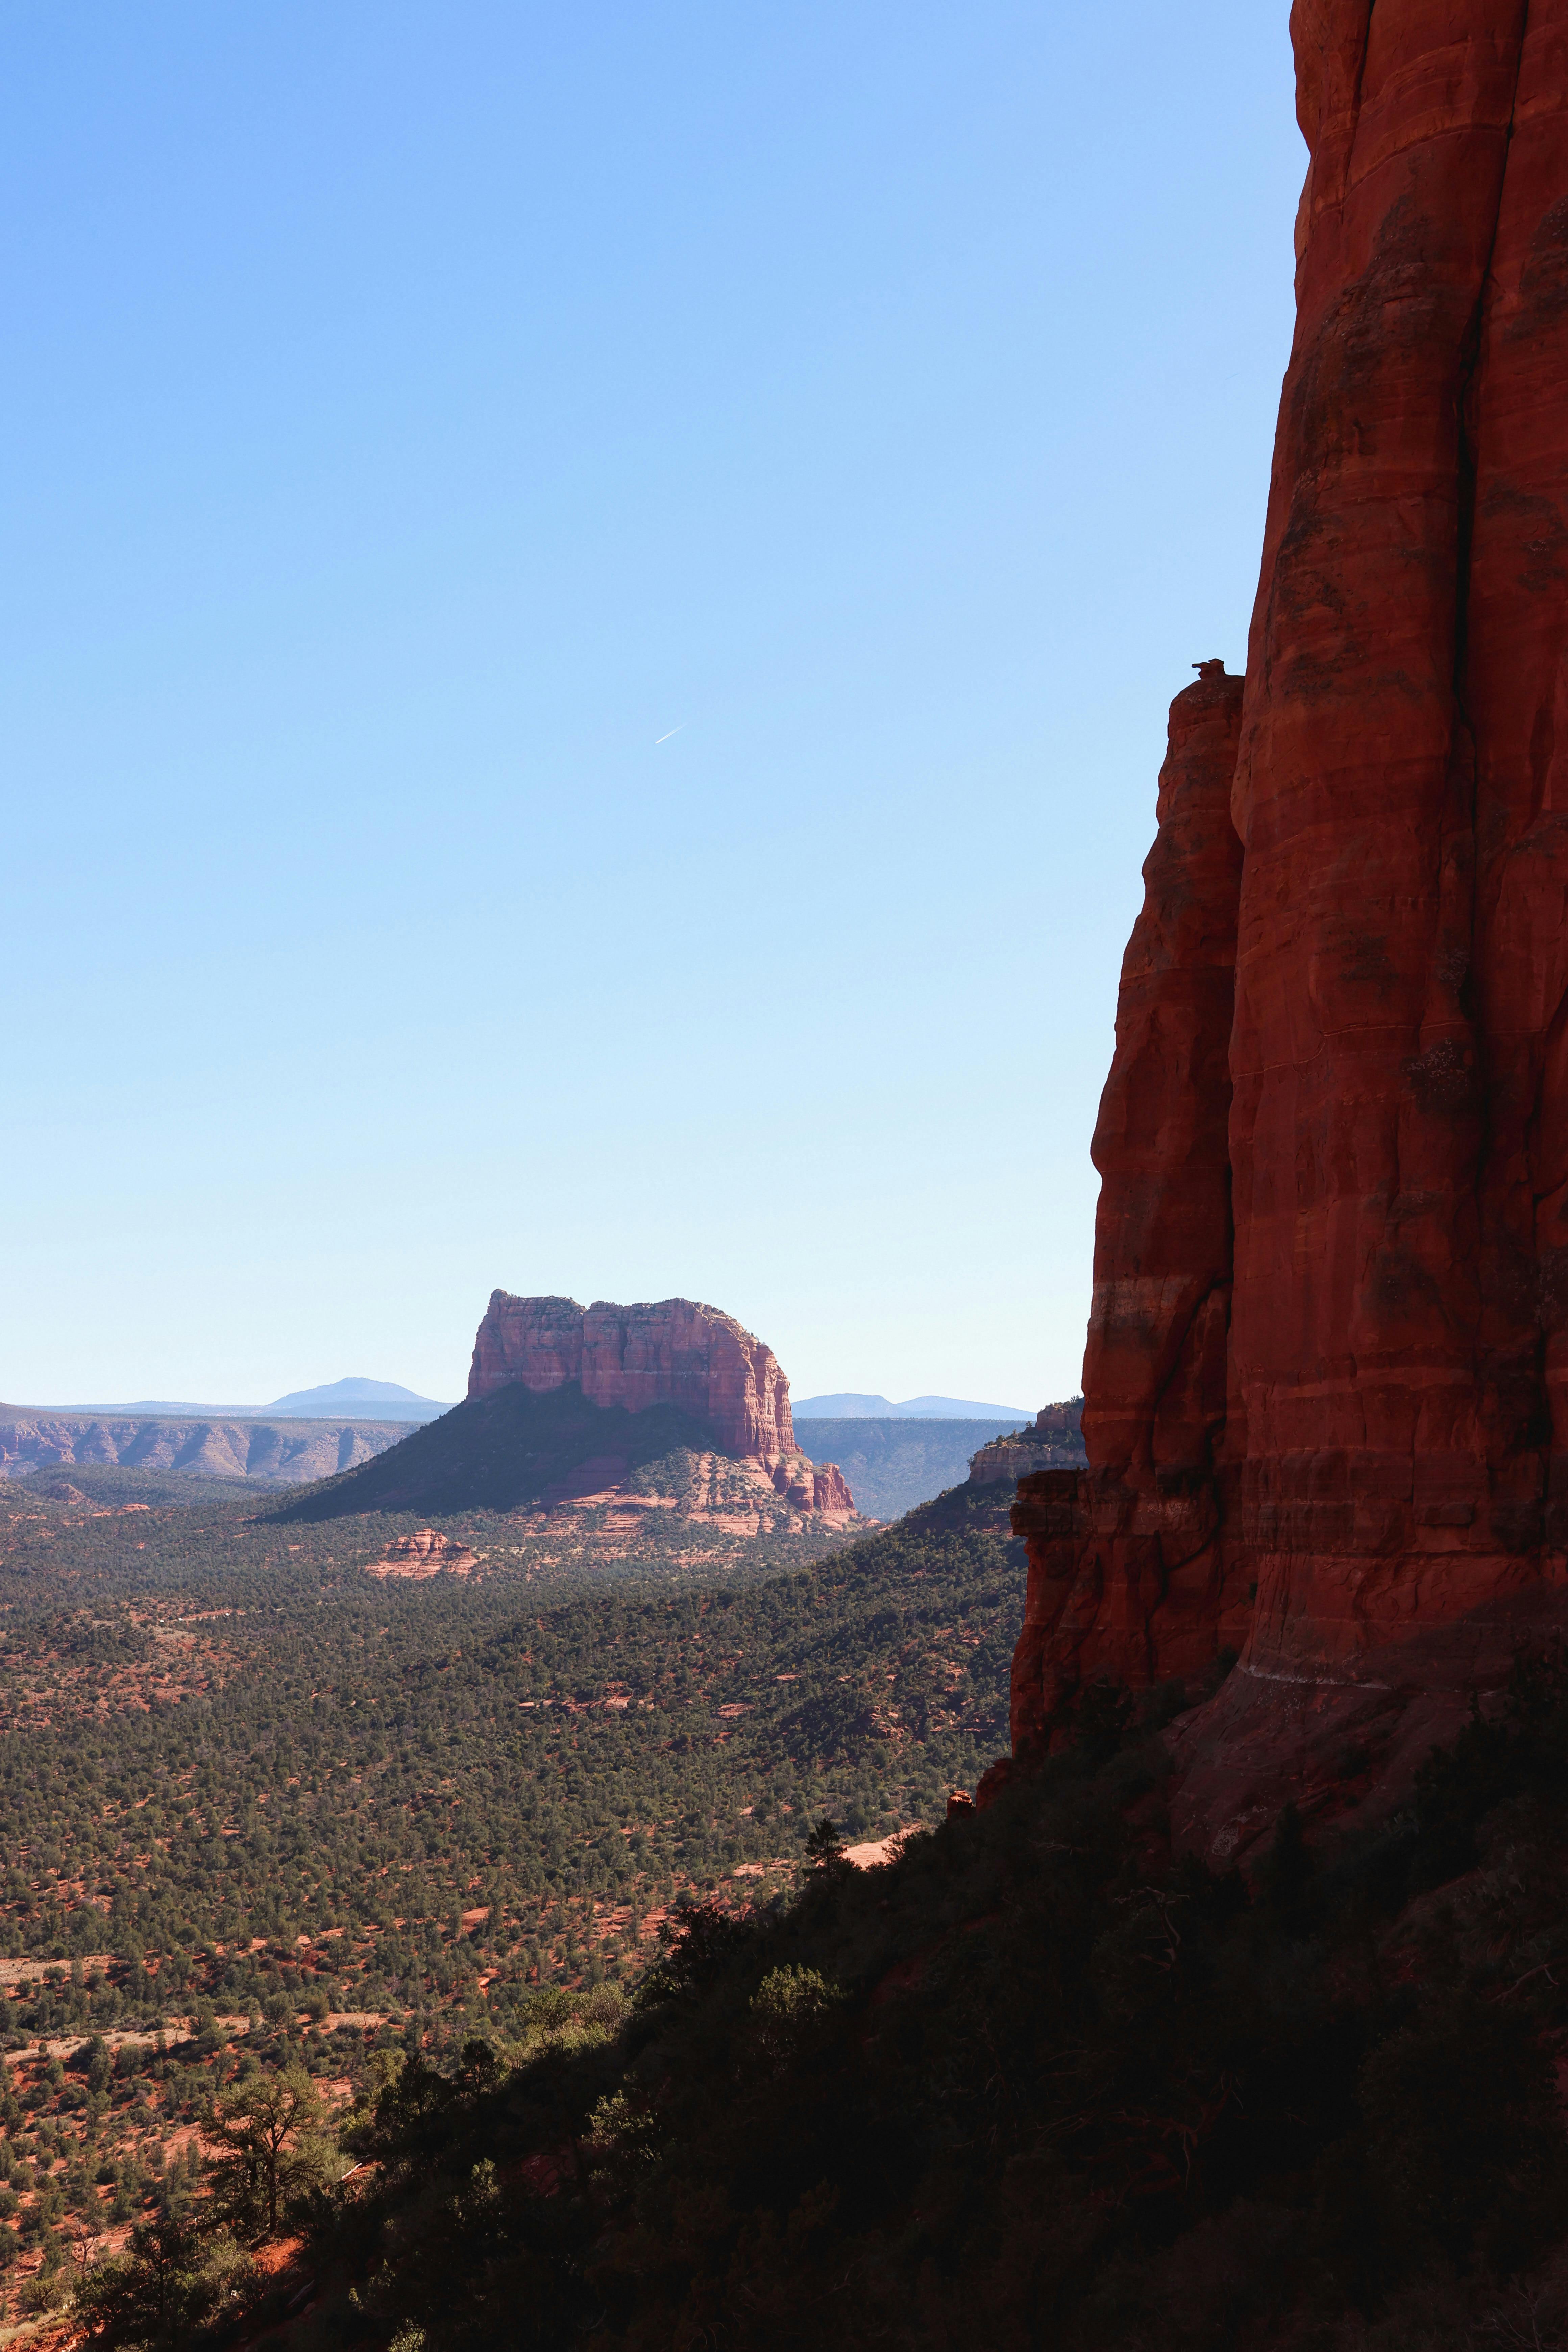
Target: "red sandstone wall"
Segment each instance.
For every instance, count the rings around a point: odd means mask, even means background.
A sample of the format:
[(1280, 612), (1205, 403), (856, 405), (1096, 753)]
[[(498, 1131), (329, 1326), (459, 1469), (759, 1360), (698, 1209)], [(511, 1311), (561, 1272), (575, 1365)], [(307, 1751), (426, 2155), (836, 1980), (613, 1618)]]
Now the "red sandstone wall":
[(1243, 686), (1214, 661), (1171, 706), (1167, 757), (1159, 777), (1155, 842), (1144, 865), (1145, 898), (1121, 969), (1114, 1062), (1102, 1097), (1090, 1156), (1103, 1181), (1096, 1223), (1095, 1276), (1086, 1354), (1082, 1428), (1090, 1465), (1098, 1469), (1209, 1468), (1212, 1434), (1225, 1422), (1225, 1352), (1232, 1252), (1227, 1119), (1231, 1094), (1228, 1070), (1241, 850), (1229, 814)]
[[(1284, 390), (1247, 694), (1236, 819), (1246, 848), (1238, 934), (1232, 1145), (1237, 1227), (1232, 1383), (1246, 1419), (1240, 1535), (1260, 1587), (1256, 1649), (1287, 1668), (1354, 1650), (1370, 1620), (1409, 1612), (1415, 1555), (1450, 1563), (1436, 1573), (1460, 1601), (1496, 1573), (1496, 1547), (1488, 1537), (1488, 1422), (1498, 1401), (1480, 1374), (1475, 741), (1458, 690), (1468, 544), (1475, 351), (1509, 151), (1522, 6), (1300, 6), (1301, 116), (1313, 152), (1299, 228), (1298, 331)], [(1455, 1549), (1493, 1555), (1453, 1581)]]
[(1102, 1675), (1140, 1683), (1202, 1670), (1215, 1654), (1225, 1595), (1214, 1461), (1224, 1433), (1232, 1245), (1227, 1126), (1236, 927), (1242, 852), (1229, 814), (1243, 687), (1215, 661), (1171, 706), (1167, 758), (1159, 779), (1156, 840), (1144, 866), (1145, 899), (1122, 963), (1114, 1057), (1091, 1147), (1103, 1182), (1097, 1214), (1093, 1297), (1085, 1361), (1083, 1429), (1089, 1468), (1040, 1472), (1022, 1482), (1016, 1523), (1028, 1543), (1031, 1564), (1025, 1629), (1014, 1663), (1014, 1740), (1038, 1739), (1079, 1681)]
[[(1146, 1681), (1186, 1646), (1240, 1625), (1243, 1675), (1279, 1690), (1349, 1686), (1418, 1635), (1421, 1678), (1461, 1674), (1510, 1616), (1568, 1576), (1568, 0), (1296, 0), (1299, 115), (1312, 154), (1298, 222), (1298, 325), (1281, 407), (1231, 803), (1241, 849), (1227, 1111), (1234, 1242), (1222, 1421), (1210, 1370), (1164, 1384), (1208, 1231), (1195, 1175), (1223, 1091), (1209, 1064), (1137, 1076), (1150, 981), (1131, 949), (1098, 1155), (1104, 1177), (1086, 1386), (1089, 1479), (1026, 1481), (1018, 1517), (1031, 1551), (1030, 1622), (1021, 1647), (1015, 1736), (1027, 1746), (1088, 1671)], [(1215, 1571), (1201, 1606), (1169, 1568), (1160, 1427), (1169, 1465), (1213, 1500)], [(1109, 1539), (1111, 1474), (1124, 1490)]]
[(1349, 1671), (1371, 1643), (1501, 1603), (1541, 1578), (1552, 1451), (1552, 1235), (1563, 1090), (1548, 1079), (1568, 977), (1563, 926), (1568, 845), (1550, 797), (1564, 606), (1564, 208), (1568, 204), (1568, 9), (1520, 0), (1327, 6), (1297, 9), (1304, 126), (1314, 149), (1299, 232), (1299, 327), (1281, 414), (1235, 802), (1246, 852), (1239, 930), (1232, 1149), (1237, 1225), (1233, 1377), (1247, 1427), (1239, 1540), (1250, 1550), (1259, 1591), (1249, 1662), (1256, 1672)]

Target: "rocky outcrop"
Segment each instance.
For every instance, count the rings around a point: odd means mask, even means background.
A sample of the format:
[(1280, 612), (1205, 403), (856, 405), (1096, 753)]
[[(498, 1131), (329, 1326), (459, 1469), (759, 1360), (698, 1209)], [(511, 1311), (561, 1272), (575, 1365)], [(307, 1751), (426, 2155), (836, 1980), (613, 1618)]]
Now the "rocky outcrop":
[(978, 1486), (1005, 1483), (1015, 1485), (1022, 1478), (1046, 1469), (1077, 1465), (1086, 1459), (1080, 1423), (1083, 1399), (1042, 1407), (1032, 1424), (1023, 1430), (997, 1435), (971, 1455), (968, 1484)]
[(80, 1465), (126, 1467), (202, 1478), (248, 1479), (263, 1484), (306, 1484), (345, 1471), (398, 1444), (407, 1433), (407, 1423), (180, 1420), (135, 1416), (70, 1415), (0, 1406), (0, 1476), (14, 1477), (52, 1467)]
[(855, 1514), (854, 1496), (840, 1469), (834, 1464), (811, 1465), (805, 1455), (797, 1454), (785, 1464), (773, 1465), (771, 1475), (775, 1489), (798, 1508), (818, 1515)]
[[(1240, 1668), (1185, 1739), (1190, 1818), (1221, 1845), (1282, 1758), (1339, 1720), (1421, 1692), (1428, 1733), (1449, 1699), (1504, 1672), (1516, 1629), (1538, 1625), (1568, 1579), (1568, 1), (1296, 0), (1299, 116), (1312, 155), (1298, 222), (1298, 326), (1283, 396), (1245, 692), (1211, 670), (1173, 709), (1172, 758), (1202, 707), (1211, 743), (1194, 804), (1212, 812), (1234, 734), (1230, 842), (1215, 833), (1167, 918), (1147, 906), (1124, 969), (1116, 1057), (1096, 1140), (1104, 1181), (1085, 1387), (1089, 1470), (1027, 1480), (1017, 1506), (1032, 1576), (1014, 1705), (1017, 1745), (1039, 1743), (1087, 1675), (1149, 1682), (1237, 1644)], [(1152, 866), (1184, 856), (1186, 834), (1163, 795)], [(1234, 924), (1234, 997), (1223, 974)]]
[(426, 1528), (389, 1542), (380, 1559), (367, 1565), (365, 1572), (381, 1580), (426, 1580), (441, 1573), (468, 1576), (484, 1556), (476, 1554), (464, 1539)]
[(476, 1337), (468, 1392), (470, 1401), (515, 1383), (542, 1394), (575, 1382), (590, 1404), (637, 1412), (665, 1403), (708, 1423), (724, 1452), (738, 1460), (752, 1460), (767, 1472), (777, 1492), (803, 1511), (852, 1512), (854, 1498), (836, 1465), (813, 1465), (795, 1442), (786, 1379), (772, 1350), (731, 1318), (710, 1307), (679, 1298), (626, 1307), (601, 1301), (585, 1309), (573, 1299), (552, 1297), (521, 1297), (495, 1290)]

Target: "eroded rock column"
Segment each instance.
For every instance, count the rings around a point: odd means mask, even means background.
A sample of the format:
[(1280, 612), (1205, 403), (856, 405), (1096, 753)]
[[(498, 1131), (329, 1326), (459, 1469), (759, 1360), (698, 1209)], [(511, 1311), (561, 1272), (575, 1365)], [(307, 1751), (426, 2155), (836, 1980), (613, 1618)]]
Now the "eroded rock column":
[(1159, 781), (1156, 840), (1144, 866), (1145, 901), (1122, 961), (1114, 1055), (1091, 1149), (1103, 1181), (1097, 1216), (1093, 1300), (1085, 1363), (1083, 1430), (1089, 1468), (1044, 1472), (1021, 1482), (1015, 1518), (1030, 1559), (1026, 1626), (1014, 1664), (1013, 1725), (1016, 1748), (1038, 1742), (1081, 1680), (1101, 1675), (1135, 1684), (1201, 1670), (1216, 1650), (1226, 1598), (1218, 1548), (1232, 1245), (1227, 1128), (1236, 929), (1242, 852), (1229, 814), (1243, 685), (1213, 661), (1171, 707), (1167, 756)]
[(1491, 856), (1478, 796), (1487, 757), (1477, 734), (1469, 584), (1479, 519), (1475, 438), (1523, 56), (1524, 1), (1310, 0), (1295, 10), (1301, 123), (1313, 152), (1298, 228), (1298, 330), (1282, 401), (1234, 804), (1246, 855), (1238, 936), (1232, 1145), (1237, 1229), (1232, 1380), (1247, 1437), (1238, 1538), (1258, 1588), (1249, 1671), (1331, 1679), (1404, 1630), (1465, 1614), (1514, 1580), (1536, 1486), (1529, 1218), (1518, 1184), (1531, 1057), (1504, 1044), (1478, 940), (1478, 887)]

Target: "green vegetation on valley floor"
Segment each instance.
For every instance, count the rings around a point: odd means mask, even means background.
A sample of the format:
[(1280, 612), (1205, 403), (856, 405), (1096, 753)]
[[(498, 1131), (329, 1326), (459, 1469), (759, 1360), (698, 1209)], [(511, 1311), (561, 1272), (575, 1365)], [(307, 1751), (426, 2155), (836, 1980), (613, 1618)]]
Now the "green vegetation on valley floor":
[[(742, 1865), (793, 1868), (805, 1815), (826, 1810), (868, 1837), (941, 1808), (952, 1785), (970, 1781), (1005, 1738), (1006, 1672), (1022, 1593), (1023, 1564), (995, 1501), (960, 1493), (900, 1527), (770, 1572), (767, 1547), (737, 1543), (699, 1580), (655, 1559), (584, 1568), (538, 1535), (507, 1546), (508, 1522), (463, 1516), (488, 1572), (416, 1584), (366, 1577), (386, 1529), (295, 1527), (263, 1526), (233, 1501), (94, 1516), (10, 1490), (0, 1494), (0, 1781), (9, 1826), (0, 1947), (41, 1956), (107, 1948), (179, 1952), (259, 1935), (374, 1929), (376, 1978), (412, 1994), (422, 1971), (390, 1920), (447, 1920), (455, 1906), (493, 1910), (535, 1969), (585, 1950), (587, 1906), (645, 1912)], [(625, 1917), (607, 1959), (629, 1947)]]
[[(1521, 1660), (1503, 1721), (1474, 1723), (1386, 1830), (1323, 1864), (1288, 1814), (1253, 1885), (1169, 1854), (1160, 1725), (1196, 1694), (1089, 1695), (1072, 1748), (982, 1815), (939, 1822), (881, 1872), (847, 1873), (816, 1824), (831, 1812), (850, 1835), (923, 1814), (994, 1751), (1023, 1575), (995, 1495), (958, 1491), (897, 1528), (770, 1570), (770, 1547), (739, 1540), (704, 1581), (671, 1549), (634, 1559), (500, 1516), (451, 1522), (487, 1559), (479, 1578), (383, 1585), (363, 1566), (408, 1519), (268, 1527), (246, 1494), (148, 1509), (112, 1471), (86, 1507), (0, 1488), (0, 1785), (10, 1824), (0, 1964), (0, 2317), (68, 2304), (104, 2347), (220, 2347), (274, 2323), (289, 2352), (479, 2352), (492, 2345), (621, 2352), (720, 2339), (733, 2352), (789, 2352), (810, 2332), (848, 2351), (1057, 2342), (1087, 2352), (1464, 2352), (1489, 2341), (1554, 2342), (1568, 2314), (1568, 2150), (1552, 2070), (1568, 2031), (1560, 1817), (1568, 1789), (1568, 1673), (1556, 1656)], [(268, 2171), (253, 2136), (283, 2101), (307, 2117)]]
[[(663, 1509), (608, 1543), (592, 1509), (551, 1519), (469, 1511), (437, 1522), (484, 1555), (475, 1576), (383, 1582), (364, 1572), (417, 1514), (279, 1525), (258, 1517), (254, 1491), (79, 1466), (77, 1500), (51, 1500), (39, 1480), (0, 1486), (0, 2043), (11, 2049), (11, 2111), (2, 2102), (0, 2250), (26, 2269), (51, 2231), (111, 2229), (195, 2186), (180, 2169), (205, 2098), (237, 2064), (301, 2053), (347, 2098), (378, 2042), (442, 2050), (475, 2032), (515, 2040), (551, 2001), (609, 2001), (638, 1979), (677, 1899), (715, 1893), (731, 1907), (764, 1902), (796, 1884), (811, 1822), (826, 1811), (867, 1840), (941, 1811), (1005, 1744), (1007, 1668), (1024, 1579), (999, 1497), (957, 1493), (902, 1526), (852, 1542), (800, 1528), (750, 1539)], [(679, 1485), (679, 1451), (658, 1473)], [(108, 2061), (81, 2054), (101, 2035)]]

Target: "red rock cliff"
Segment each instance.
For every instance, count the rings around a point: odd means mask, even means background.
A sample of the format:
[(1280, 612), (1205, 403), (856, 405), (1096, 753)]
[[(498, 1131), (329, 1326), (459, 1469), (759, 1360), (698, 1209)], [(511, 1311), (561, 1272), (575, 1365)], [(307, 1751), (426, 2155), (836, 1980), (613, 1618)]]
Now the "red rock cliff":
[(1021, 1747), (1039, 1739), (1080, 1681), (1104, 1675), (1142, 1685), (1205, 1667), (1216, 1650), (1225, 1585), (1214, 1454), (1224, 1427), (1232, 1244), (1227, 1125), (1237, 912), (1242, 858), (1229, 808), (1240, 727), (1242, 683), (1213, 661), (1171, 707), (1168, 756), (1160, 776), (1156, 840), (1144, 866), (1145, 901), (1122, 962), (1114, 1059), (1090, 1150), (1103, 1181), (1097, 1216), (1093, 1298), (1085, 1364), (1082, 1426), (1089, 1469), (1037, 1472), (1020, 1487), (1031, 1565), (1025, 1625), (1014, 1664), (1014, 1739)]
[(778, 1490), (806, 1510), (853, 1510), (853, 1498), (840, 1471), (833, 1465), (812, 1465), (795, 1440), (787, 1380), (772, 1350), (731, 1318), (710, 1307), (682, 1299), (625, 1307), (601, 1301), (585, 1309), (568, 1297), (517, 1297), (499, 1289), (493, 1293), (477, 1335), (468, 1390), (473, 1399), (516, 1381), (541, 1392), (577, 1381), (589, 1402), (635, 1411), (667, 1402), (710, 1423), (726, 1453), (755, 1461), (768, 1472)]
[[(1030, 1623), (1021, 1648), (1015, 1737), (1037, 1741), (1079, 1678), (1100, 1669), (1142, 1682), (1238, 1630), (1245, 1643), (1228, 1713), (1294, 1692), (1460, 1687), (1494, 1673), (1517, 1625), (1568, 1577), (1568, 0), (1297, 0), (1291, 25), (1310, 165), (1298, 223), (1298, 326), (1283, 395), (1231, 801), (1240, 854), (1228, 1076), (1194, 1053), (1174, 1083), (1192, 1096), (1143, 1176), (1106, 1156), (1086, 1389), (1087, 1479), (1026, 1482), (1019, 1515), (1032, 1551)], [(1233, 1244), (1223, 1406), (1208, 1333), (1175, 1341), (1215, 1221), (1211, 1139), (1226, 1089)], [(1122, 1102), (1166, 1098), (1136, 1074), (1146, 995), (1133, 940), (1105, 1111), (1123, 1134)], [(1171, 1269), (1142, 1204), (1162, 1199)], [(1206, 1570), (1190, 1548), (1213, 1510)]]

